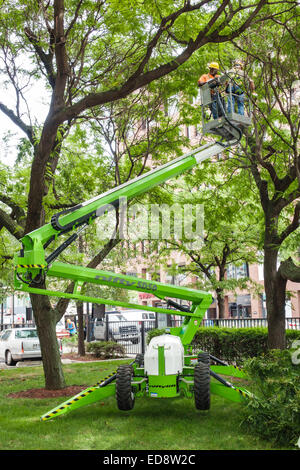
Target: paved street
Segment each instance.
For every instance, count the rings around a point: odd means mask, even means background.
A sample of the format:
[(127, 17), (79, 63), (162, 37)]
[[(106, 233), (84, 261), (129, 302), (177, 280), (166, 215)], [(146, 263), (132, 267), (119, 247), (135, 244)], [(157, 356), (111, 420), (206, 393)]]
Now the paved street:
[[(42, 361), (40, 360), (29, 360), (17, 362), (16, 366), (7, 366), (2, 358), (1, 360), (0, 358), (0, 370), (7, 369), (14, 369), (17, 367), (27, 367), (38, 366), (42, 366)], [(67, 354), (73, 352), (77, 353), (77, 346), (68, 346), (64, 345), (63, 348), (63, 354)], [(79, 361), (66, 358), (62, 358), (62, 363), (64, 364), (68, 364), (76, 362), (81, 362)], [(136, 355), (136, 353), (131, 353), (129, 350), (127, 353), (127, 357), (132, 357), (133, 359)], [(84, 362), (86, 361), (81, 361)]]
[[(38, 366), (38, 365), (42, 366), (42, 361), (40, 360), (31, 360), (21, 361), (16, 364), (16, 366), (7, 366), (4, 361), (4, 359), (0, 359), (0, 370), (3, 369), (13, 369), (17, 367), (23, 367)], [(68, 346), (64, 346), (63, 348), (63, 352), (64, 354), (72, 352), (76, 352), (77, 347), (75, 346), (70, 347)], [(62, 359), (62, 362), (66, 364), (66, 363), (70, 363), (75, 362), (69, 359)]]

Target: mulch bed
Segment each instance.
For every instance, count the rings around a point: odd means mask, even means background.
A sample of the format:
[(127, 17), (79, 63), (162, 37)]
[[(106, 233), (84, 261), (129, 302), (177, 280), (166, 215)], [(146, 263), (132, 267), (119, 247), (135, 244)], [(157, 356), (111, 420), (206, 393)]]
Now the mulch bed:
[(67, 354), (62, 354), (62, 359), (69, 359), (82, 362), (95, 361), (100, 360), (99, 358), (97, 359), (94, 355), (88, 354), (84, 355), (86, 356), (81, 356), (75, 353), (65, 353)]
[(53, 398), (62, 396), (67, 397), (74, 396), (89, 387), (86, 385), (72, 385), (74, 386), (69, 386), (59, 390), (46, 390), (45, 388), (35, 389), (31, 389), (9, 394), (8, 397), (11, 398), (39, 398), (37, 399), (46, 398)]
[[(28, 398), (35, 399), (33, 398), (41, 399), (45, 398), (66, 397), (70, 397), (75, 395), (88, 388), (88, 385), (72, 385), (59, 390), (46, 390), (45, 388), (24, 390), (16, 393), (12, 393), (7, 396), (10, 398)], [(95, 361), (100, 361), (96, 357), (90, 354), (86, 354), (85, 356), (80, 356), (75, 353), (62, 354), (62, 358), (69, 359), (76, 361), (84, 362)]]
[[(68, 397), (73, 396), (88, 388), (88, 385), (72, 385), (59, 390), (46, 390), (45, 388), (24, 390), (16, 393), (12, 393), (6, 396), (10, 398), (35, 398), (39, 399), (61, 397), (59, 396)], [(86, 354), (85, 356), (80, 356), (75, 353), (62, 354), (62, 358), (69, 359), (76, 361), (77, 360), (81, 362), (96, 361), (102, 360), (90, 354)]]

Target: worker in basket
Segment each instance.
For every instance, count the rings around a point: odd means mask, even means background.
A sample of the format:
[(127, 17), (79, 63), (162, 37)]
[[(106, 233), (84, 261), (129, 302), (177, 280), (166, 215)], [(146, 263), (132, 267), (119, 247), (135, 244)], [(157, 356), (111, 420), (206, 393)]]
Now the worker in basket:
[[(204, 74), (199, 78), (198, 83), (199, 88), (209, 81), (214, 79), (220, 77), (219, 73), (218, 73), (220, 69), (218, 62), (212, 62), (208, 64), (209, 72), (210, 73)], [(209, 106), (213, 117), (213, 119), (217, 119), (219, 117), (223, 115), (222, 111), (218, 105), (216, 91), (213, 89), (211, 89), (211, 95), (212, 101)]]
[(246, 75), (244, 65), (241, 60), (234, 61), (232, 69), (227, 73), (231, 79), (228, 83), (225, 90), (228, 96), (227, 103), (227, 112), (230, 113), (235, 112), (235, 105), (237, 109), (237, 114), (244, 115), (244, 107), (245, 95), (244, 88), (248, 81), (249, 85), (250, 91), (254, 92), (254, 82)]

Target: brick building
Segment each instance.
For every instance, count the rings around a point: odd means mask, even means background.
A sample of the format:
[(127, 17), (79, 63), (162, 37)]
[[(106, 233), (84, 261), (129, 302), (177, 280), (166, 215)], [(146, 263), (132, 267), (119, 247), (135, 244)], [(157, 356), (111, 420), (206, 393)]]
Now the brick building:
[[(261, 294), (256, 295), (246, 290), (234, 292), (227, 292), (225, 296), (225, 318), (265, 318), (267, 314), (266, 309), (265, 296), (263, 288), (264, 283), (263, 272), (263, 265), (256, 264), (252, 265), (245, 264), (238, 266), (229, 265), (227, 271), (227, 278), (250, 277), (248, 278), (262, 285)], [(148, 264), (144, 257), (138, 257), (134, 260), (132, 260), (128, 266), (126, 274), (130, 274), (150, 280), (159, 280), (160, 282), (179, 285), (193, 284), (194, 279), (190, 277), (181, 276), (169, 276), (161, 266), (159, 272), (155, 272), (154, 278), (148, 268)], [(288, 281), (287, 288), (288, 298), (286, 304), (286, 317), (300, 317), (300, 284)], [(151, 294), (145, 293), (139, 293), (139, 303), (142, 305), (161, 305), (161, 301)], [(194, 144), (199, 138), (199, 129), (195, 126), (185, 126), (182, 131)], [(207, 313), (207, 318), (219, 318), (217, 303), (214, 301)], [(179, 266), (184, 266), (186, 261), (183, 255), (176, 253), (170, 259), (170, 265), (173, 261)]]
[[(227, 292), (225, 296), (225, 318), (265, 318), (267, 314), (266, 312), (265, 297), (263, 290), (264, 279), (263, 278), (263, 266), (258, 264), (248, 265), (246, 263), (242, 266), (237, 267), (229, 265), (227, 273), (227, 276), (242, 277), (249, 276), (250, 279), (262, 285), (262, 294), (256, 295), (246, 290), (238, 291), (235, 293), (231, 292)], [(287, 282), (287, 292), (291, 295), (286, 304), (286, 317), (300, 317), (300, 283)], [(165, 283), (179, 285), (193, 284), (194, 278), (182, 275), (172, 276), (168, 275), (162, 266), (159, 273), (155, 272), (155, 280)], [(131, 274), (149, 280), (152, 278), (152, 274), (147, 269), (147, 262), (141, 260), (129, 268), (126, 274)], [(161, 301), (151, 294), (147, 293), (138, 293), (138, 300), (141, 305), (157, 306), (161, 305)], [(217, 303), (214, 301), (207, 313), (207, 317), (212, 319), (219, 318)], [(173, 259), (180, 266), (184, 266), (185, 261), (184, 257), (175, 255)]]

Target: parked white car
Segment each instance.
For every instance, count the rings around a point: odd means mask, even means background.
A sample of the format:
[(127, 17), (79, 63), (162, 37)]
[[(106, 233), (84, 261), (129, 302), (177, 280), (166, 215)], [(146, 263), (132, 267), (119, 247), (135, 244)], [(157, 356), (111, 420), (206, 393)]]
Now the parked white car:
[[(0, 359), (5, 361), (6, 365), (13, 366), (19, 361), (26, 359), (41, 359), (41, 352), (39, 340), (36, 328), (11, 328), (3, 331), (0, 337)], [(62, 346), (59, 339), (60, 353), (62, 352)]]

